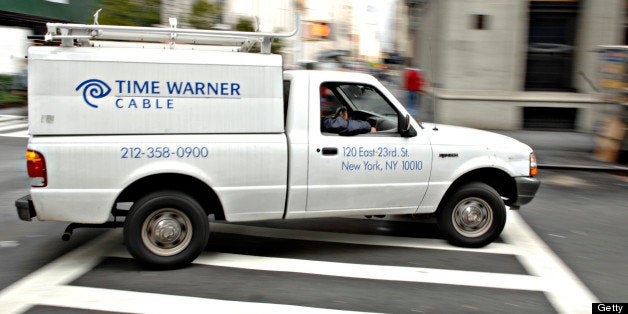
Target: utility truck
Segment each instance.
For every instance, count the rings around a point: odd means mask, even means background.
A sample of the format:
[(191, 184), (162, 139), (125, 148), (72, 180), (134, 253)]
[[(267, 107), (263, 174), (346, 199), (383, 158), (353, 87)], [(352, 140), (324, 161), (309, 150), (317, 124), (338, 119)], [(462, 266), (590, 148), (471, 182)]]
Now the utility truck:
[[(193, 261), (204, 249), (210, 235), (210, 220), (234, 222), (280, 219), (359, 216), (433, 217), (451, 244), (472, 247), (486, 246), (498, 237), (505, 226), (507, 206), (513, 210), (531, 201), (539, 186), (535, 156), (530, 147), (506, 136), (467, 128), (423, 123), (411, 118), (401, 103), (374, 77), (359, 73), (323, 71), (282, 71), (282, 56), (270, 54), (271, 39), (290, 34), (274, 34), (95, 25), (48, 24), (47, 41), (62, 41), (58, 46), (38, 46), (29, 48), (29, 139), (26, 157), (31, 193), (15, 202), (20, 219), (71, 222), (62, 237), (67, 240), (77, 227), (123, 227), (124, 240), (130, 253), (145, 266), (180, 267)], [(322, 129), (322, 119), (344, 106), (352, 119), (370, 121), (377, 131), (346, 137)], [(262, 42), (262, 53), (211, 51), (200, 44), (217, 40), (248, 45), (252, 42)], [(135, 36), (142, 40), (166, 37), (166, 43), (102, 41), (102, 38), (128, 39)]]

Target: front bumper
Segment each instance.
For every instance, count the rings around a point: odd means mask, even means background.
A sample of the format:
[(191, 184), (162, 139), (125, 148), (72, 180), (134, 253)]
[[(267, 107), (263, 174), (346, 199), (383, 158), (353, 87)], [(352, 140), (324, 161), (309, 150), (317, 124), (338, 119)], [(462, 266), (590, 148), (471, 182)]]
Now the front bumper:
[(539, 179), (532, 177), (516, 177), (515, 180), (517, 191), (517, 198), (515, 202), (510, 206), (516, 208), (517, 208), (530, 202), (534, 197), (541, 183)]
[(16, 205), (18, 215), (21, 220), (27, 221), (31, 221), (33, 217), (37, 216), (30, 194), (25, 196), (15, 201), (15, 207)]

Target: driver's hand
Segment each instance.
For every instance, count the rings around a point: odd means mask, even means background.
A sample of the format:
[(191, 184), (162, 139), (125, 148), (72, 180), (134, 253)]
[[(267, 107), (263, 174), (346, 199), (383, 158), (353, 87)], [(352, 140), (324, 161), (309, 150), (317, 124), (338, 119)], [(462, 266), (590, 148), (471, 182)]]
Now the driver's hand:
[(378, 131), (377, 130), (375, 127), (371, 127), (371, 131), (369, 132), (373, 133)]

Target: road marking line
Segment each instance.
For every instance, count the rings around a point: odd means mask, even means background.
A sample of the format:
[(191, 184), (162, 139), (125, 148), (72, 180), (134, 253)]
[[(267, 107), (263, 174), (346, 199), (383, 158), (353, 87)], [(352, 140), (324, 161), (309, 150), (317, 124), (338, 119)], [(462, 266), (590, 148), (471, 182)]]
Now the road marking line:
[(0, 115), (0, 137), (28, 137), (28, 123), (25, 119), (27, 118), (20, 116), (4, 116)]
[(6, 125), (0, 126), (0, 132), (14, 132), (19, 131), (28, 130), (28, 125), (26, 124), (13, 124), (11, 125)]
[(355, 234), (302, 230), (271, 228), (221, 223), (217, 223), (212, 222), (210, 226), (211, 232), (228, 233), (275, 238), (328, 242), (367, 245), (387, 246), (394, 247), (417, 248), (454, 251), (460, 251), (478, 253), (486, 253), (514, 255), (515, 253), (511, 245), (500, 243), (493, 243), (485, 247), (472, 249), (453, 246), (444, 240), (436, 239), (417, 238), (373, 235)]
[(27, 116), (9, 115), (0, 115), (0, 122), (12, 121), (17, 120), (21, 120), (26, 121), (28, 120)]
[(357, 312), (289, 305), (279, 304), (235, 301), (161, 294), (85, 287), (67, 286), (59, 286), (54, 289), (49, 290), (43, 298), (45, 301), (39, 304), (51, 306), (76, 308), (112, 312), (143, 313), (206, 313), (217, 312), (240, 313), (358, 313), (365, 312)]
[[(307, 260), (224, 253), (205, 252), (192, 263), (200, 265), (226, 267), (255, 270), (285, 272), (376, 280), (441, 284), (532, 291), (543, 291), (547, 285), (542, 278), (536, 276), (496, 273), (439, 269), (429, 268), (394, 266), (372, 265)], [(110, 256), (125, 258), (131, 258), (130, 254), (121, 246), (116, 250), (111, 252)]]
[(1, 291), (0, 292), (0, 307), (3, 313), (21, 313), (26, 311), (34, 305), (42, 303), (43, 299), (39, 297), (57, 289), (60, 285), (68, 283), (88, 272), (100, 263), (111, 249), (119, 238), (121, 230), (113, 230), (102, 235), (77, 249), (70, 252), (23, 278)]
[(598, 303), (599, 301), (568, 267), (525, 222), (519, 213), (514, 211), (510, 211), (508, 217), (507, 224), (502, 235), (506, 242), (510, 243), (519, 250), (517, 258), (530, 274), (544, 278), (548, 286), (544, 291), (547, 297), (557, 311), (563, 313), (590, 313), (592, 303)]
[(14, 248), (19, 246), (19, 242), (17, 241), (0, 241), (0, 248)]
[(28, 138), (29, 136), (28, 129), (26, 130), (16, 132), (4, 133), (0, 133), (0, 137), (13, 137)]
[(541, 278), (527, 275), (506, 274), (482, 272), (453, 270), (413, 267), (370, 265), (280, 258), (220, 253), (204, 253), (193, 263), (205, 265), (240, 268), (256, 270), (290, 272), (330, 276), (344, 277), (377, 280), (455, 285), (492, 288), (537, 291), (542, 291), (545, 285)]
[(559, 235), (553, 234), (547, 234), (550, 236), (561, 238), (566, 238), (566, 236)]

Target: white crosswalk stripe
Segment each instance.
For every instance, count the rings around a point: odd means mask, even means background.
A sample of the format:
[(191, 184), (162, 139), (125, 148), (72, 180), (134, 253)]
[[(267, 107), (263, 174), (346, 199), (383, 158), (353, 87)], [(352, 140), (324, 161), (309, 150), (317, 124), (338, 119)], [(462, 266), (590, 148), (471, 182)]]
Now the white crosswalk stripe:
[[(216, 223), (212, 223), (213, 232), (242, 235), (339, 243), (457, 251), (515, 255), (529, 274), (512, 274), (416, 267), (381, 265), (374, 265), (212, 252), (204, 252), (193, 264), (263, 271), (306, 274), (384, 281), (436, 284), (543, 292), (558, 313), (590, 313), (591, 304), (599, 301), (588, 289), (530, 228), (516, 211), (509, 211), (509, 217), (501, 238), (507, 243), (494, 243), (482, 249), (470, 250), (454, 247), (441, 240), (327, 232), (280, 229)], [(121, 229), (111, 231), (49, 264), (0, 292), (0, 308), (7, 313), (22, 313), (37, 305), (121, 312), (165, 312), (164, 304), (180, 312), (197, 312), (201, 309), (214, 308), (224, 308), (231, 312), (343, 312), (323, 308), (305, 307), (290, 305), (219, 300), (203, 298), (85, 287), (69, 286), (70, 282), (90, 271), (107, 257), (131, 257), (121, 243)]]
[[(232, 301), (212, 299), (139, 292), (134, 292), (86, 287), (60, 286), (55, 289), (48, 290), (42, 305), (65, 307), (71, 306), (77, 308), (108, 312), (133, 313), (208, 313), (213, 312), (222, 313), (297, 313), (361, 313), (356, 312), (278, 304)], [(212, 311), (207, 309), (215, 309)]]
[(0, 136), (9, 137), (28, 137), (28, 121), (27, 117), (22, 116), (6, 115), (0, 115)]

